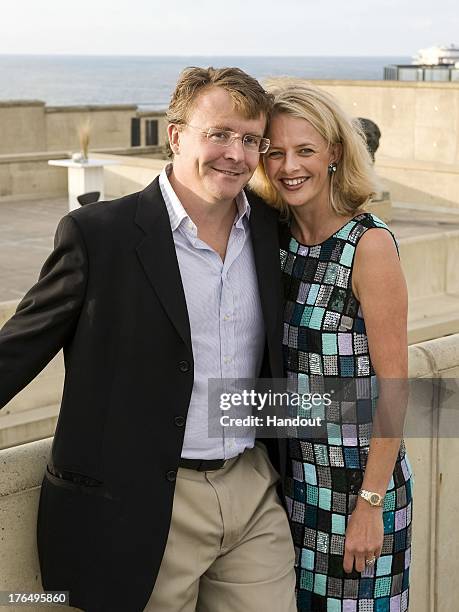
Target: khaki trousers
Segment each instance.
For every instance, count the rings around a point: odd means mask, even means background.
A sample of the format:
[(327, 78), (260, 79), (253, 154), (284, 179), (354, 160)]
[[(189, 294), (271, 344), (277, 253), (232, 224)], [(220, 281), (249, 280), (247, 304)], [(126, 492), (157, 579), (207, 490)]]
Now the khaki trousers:
[(276, 490), (278, 475), (269, 462), (265, 448), (257, 444), (255, 448), (247, 450), (237, 458), (230, 460), (221, 470), (205, 472), (179, 468), (176, 485), (171, 525), (166, 548), (157, 581), (144, 612), (296, 612), (295, 593), (294, 550), (286, 513), (280, 503)]

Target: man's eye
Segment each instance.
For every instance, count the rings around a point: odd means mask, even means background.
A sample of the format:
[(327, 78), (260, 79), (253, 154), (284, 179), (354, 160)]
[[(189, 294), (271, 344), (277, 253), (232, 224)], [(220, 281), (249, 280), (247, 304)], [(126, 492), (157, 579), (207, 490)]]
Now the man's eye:
[(216, 132), (211, 132), (209, 133), (209, 137), (212, 141), (217, 142), (225, 142), (229, 140), (231, 135), (227, 132), (222, 131), (218, 131)]
[(250, 146), (254, 146), (258, 147), (260, 143), (260, 137), (255, 136), (246, 134), (244, 137), (244, 141), (246, 144)]

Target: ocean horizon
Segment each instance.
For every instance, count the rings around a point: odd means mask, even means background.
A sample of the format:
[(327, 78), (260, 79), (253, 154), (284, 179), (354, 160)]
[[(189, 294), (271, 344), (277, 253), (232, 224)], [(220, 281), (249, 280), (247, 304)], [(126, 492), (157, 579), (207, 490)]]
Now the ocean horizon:
[(237, 66), (261, 80), (273, 76), (291, 76), (309, 79), (383, 80), (384, 66), (391, 64), (410, 63), (412, 58), (396, 56), (134, 56), (92, 55), (0, 55), (0, 101), (11, 100), (41, 100), (50, 106), (97, 104), (135, 104), (144, 109), (162, 109), (166, 107), (179, 74), (186, 66)]

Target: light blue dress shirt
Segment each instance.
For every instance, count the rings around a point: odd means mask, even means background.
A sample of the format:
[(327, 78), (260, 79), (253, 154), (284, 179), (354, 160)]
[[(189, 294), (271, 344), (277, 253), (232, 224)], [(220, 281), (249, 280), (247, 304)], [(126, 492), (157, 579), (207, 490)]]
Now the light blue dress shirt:
[[(168, 175), (173, 167), (170, 163), (160, 174), (159, 183), (169, 216), (189, 316), (194, 364), (194, 383), (188, 413), (182, 452), (182, 457), (194, 459), (228, 459), (240, 454), (245, 448), (254, 446), (254, 430), (231, 438), (222, 426), (221, 435), (209, 437), (208, 428), (208, 379), (256, 378), (259, 374), (265, 343), (265, 330), (260, 300), (249, 223), (250, 205), (243, 191), (236, 198), (238, 212), (231, 230), (224, 262), (219, 254), (197, 237), (197, 229), (171, 186)], [(217, 406), (211, 405), (209, 410), (217, 410)], [(246, 414), (252, 414), (249, 407)]]

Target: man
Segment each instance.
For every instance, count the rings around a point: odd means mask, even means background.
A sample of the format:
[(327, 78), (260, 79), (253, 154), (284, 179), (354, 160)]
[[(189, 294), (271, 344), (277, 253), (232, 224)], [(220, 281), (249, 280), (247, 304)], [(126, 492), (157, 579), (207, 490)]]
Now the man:
[(285, 612), (294, 612), (293, 548), (286, 515), (275, 492), (277, 476), (263, 450), (252, 438), (208, 437), (207, 382), (209, 378), (251, 378), (261, 373), (282, 377), (280, 330), (280, 294), (275, 215), (256, 198), (249, 203), (243, 190), (269, 142), (262, 138), (272, 103), (257, 81), (236, 68), (218, 69), (185, 69), (175, 89), (168, 114), (173, 163), (143, 191), (111, 202), (89, 205), (64, 217), (57, 230), (54, 250), (45, 264), (38, 283), (30, 290), (0, 334), (0, 406), (29, 382), (63, 346), (66, 372), (62, 404), (50, 460), (42, 486), (38, 522), (38, 544), (44, 589), (70, 591), (70, 604), (91, 612), (192, 612)]

